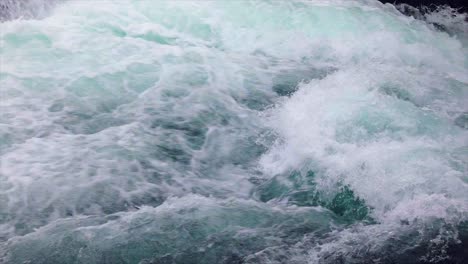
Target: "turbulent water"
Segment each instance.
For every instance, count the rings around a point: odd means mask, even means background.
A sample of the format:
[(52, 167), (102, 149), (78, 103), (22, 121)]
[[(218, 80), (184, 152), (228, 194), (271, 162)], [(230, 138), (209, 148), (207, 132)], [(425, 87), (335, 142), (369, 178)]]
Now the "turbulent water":
[(468, 170), (468, 25), (463, 15), (441, 9), (426, 16), (429, 22), (402, 15), (394, 6), (371, 0), (260, 1), (79, 1), (53, 2), (30, 1), (23, 6), (8, 0), (2, 8), (0, 64), (0, 263), (141, 263), (298, 263), (464, 263), (468, 253)]

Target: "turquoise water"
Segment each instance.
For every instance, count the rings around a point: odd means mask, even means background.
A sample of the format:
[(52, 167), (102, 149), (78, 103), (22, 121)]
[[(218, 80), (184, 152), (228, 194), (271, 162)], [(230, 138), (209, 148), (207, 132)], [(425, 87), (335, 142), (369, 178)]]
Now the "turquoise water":
[(429, 263), (463, 263), (468, 239), (468, 27), (462, 15), (446, 16), (444, 10), (431, 14), (431, 20), (451, 29), (446, 33), (429, 23), (401, 15), (394, 7), (371, 0), (261, 1), (118, 1), (68, 1), (46, 5), (34, 0), (32, 9), (21, 18), (1, 22), (0, 77), (0, 263), (9, 263)]

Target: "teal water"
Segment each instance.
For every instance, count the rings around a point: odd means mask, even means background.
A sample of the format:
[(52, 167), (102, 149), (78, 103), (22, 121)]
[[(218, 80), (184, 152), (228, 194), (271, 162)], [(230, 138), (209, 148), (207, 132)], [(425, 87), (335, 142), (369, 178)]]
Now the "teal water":
[[(429, 18), (451, 30), (445, 32), (429, 23), (401, 15), (393, 6), (372, 0), (258, 1), (55, 1), (53, 7), (36, 0), (30, 13), (0, 23), (0, 263), (325, 263), (464, 263), (468, 238), (468, 28), (463, 15), (452, 16), (442, 9)], [(21, 12), (22, 5), (9, 11)]]

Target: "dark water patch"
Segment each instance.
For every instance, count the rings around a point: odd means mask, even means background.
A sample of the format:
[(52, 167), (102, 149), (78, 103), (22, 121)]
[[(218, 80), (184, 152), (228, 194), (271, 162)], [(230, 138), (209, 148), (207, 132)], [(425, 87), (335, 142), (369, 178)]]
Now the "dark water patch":
[(134, 36), (135, 38), (139, 38), (147, 41), (154, 42), (158, 44), (165, 45), (172, 45), (176, 44), (177, 38), (173, 37), (164, 36), (160, 34), (152, 32), (148, 32), (148, 33)]
[(464, 113), (463, 113), (457, 117), (454, 121), (454, 124), (464, 129), (468, 129), (468, 112)]
[(156, 145), (157, 153), (158, 151), (157, 158), (161, 160), (166, 160), (168, 159), (174, 162), (178, 162), (184, 164), (189, 164), (189, 163), (191, 159), (191, 154), (184, 150), (182, 147), (177, 145), (177, 141), (174, 141), (170, 140), (170, 141)]
[(51, 112), (59, 112), (63, 110), (64, 108), (64, 104), (63, 100), (58, 100), (53, 103), (53, 104), (49, 106), (48, 110)]
[(353, 222), (364, 220), (367, 222), (373, 222), (369, 215), (371, 210), (365, 203), (365, 201), (357, 196), (348, 185), (338, 185), (334, 194), (330, 195), (318, 189), (315, 182), (316, 173), (309, 171), (304, 175), (296, 171), (290, 174), (286, 179), (280, 176), (276, 176), (269, 180), (261, 184), (257, 187), (256, 194), (262, 202), (266, 202), (273, 200), (286, 200), (290, 205), (305, 206), (321, 206), (328, 209), (344, 220)]
[(298, 85), (302, 82), (306, 83), (313, 79), (321, 79), (327, 76), (327, 75), (336, 71), (336, 69), (328, 69), (310, 68), (312, 69), (305, 70), (301, 69), (297, 69), (293, 71), (284, 71), (276, 76), (273, 80), (273, 84), (272, 89), (277, 95), (282, 96), (289, 96), (298, 90)]
[(201, 148), (205, 141), (207, 130), (208, 132), (208, 126), (215, 120), (205, 120), (202, 113), (198, 116), (191, 119), (179, 118), (174, 118), (170, 120), (160, 119), (154, 121), (152, 125), (152, 129), (158, 127), (165, 130), (172, 131), (175, 133), (180, 132), (182, 133), (189, 143), (191, 148), (197, 150)]
[(253, 90), (248, 90), (247, 93), (242, 95), (238, 97), (234, 95), (234, 98), (239, 104), (244, 105), (248, 108), (253, 110), (262, 111), (267, 109), (267, 108), (272, 106), (274, 102), (274, 97), (270, 94), (264, 91), (256, 89), (251, 89)]
[(408, 91), (401, 88), (397, 86), (388, 84), (387, 85), (383, 85), (380, 90), (385, 94), (396, 98), (400, 100), (409, 102), (415, 104), (411, 95)]
[(447, 255), (449, 256), (448, 260), (452, 262), (448, 262), (446, 263), (455, 264), (460, 264), (465, 262), (468, 258), (468, 221), (463, 221), (456, 227), (458, 232), (458, 240), (456, 243), (452, 243), (447, 249)]

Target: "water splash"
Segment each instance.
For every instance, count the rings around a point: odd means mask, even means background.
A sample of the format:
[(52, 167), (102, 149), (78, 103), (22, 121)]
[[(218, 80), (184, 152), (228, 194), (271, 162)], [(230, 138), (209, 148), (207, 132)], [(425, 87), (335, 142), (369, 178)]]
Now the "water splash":
[[(468, 216), (468, 162), (466, 120), (468, 92), (467, 49), (461, 31), (444, 32), (428, 23), (401, 15), (393, 6), (375, 1), (288, 1), (284, 2), (252, 1), (214, 2), (154, 1), (100, 1), (90, 4), (84, 1), (68, 1), (47, 9), (48, 17), (34, 13), (1, 23), (0, 122), (0, 252), (5, 263), (189, 263), (349, 263), (367, 261), (371, 263), (443, 262), (462, 263)], [(438, 17), (456, 28), (467, 28), (460, 14)]]

